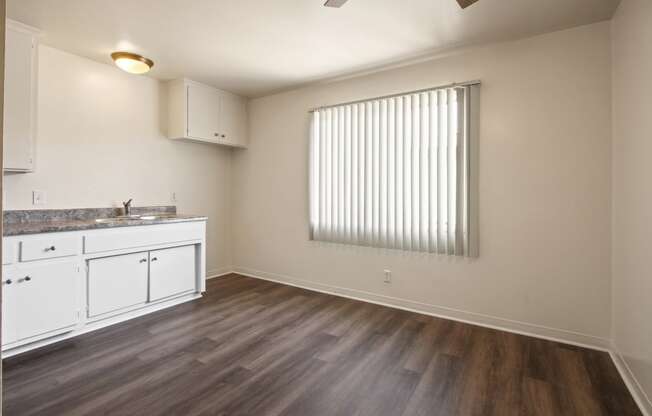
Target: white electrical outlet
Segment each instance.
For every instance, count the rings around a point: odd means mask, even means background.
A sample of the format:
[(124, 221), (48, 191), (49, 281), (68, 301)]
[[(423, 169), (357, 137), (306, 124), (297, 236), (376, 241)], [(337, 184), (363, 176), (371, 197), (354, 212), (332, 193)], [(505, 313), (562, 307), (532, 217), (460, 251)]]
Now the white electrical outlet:
[(47, 201), (46, 191), (34, 190), (33, 193), (33, 205), (37, 206), (38, 205), (44, 205), (48, 202)]
[(384, 272), (384, 283), (388, 283), (387, 284), (391, 283), (392, 278), (392, 274), (391, 270), (385, 269)]

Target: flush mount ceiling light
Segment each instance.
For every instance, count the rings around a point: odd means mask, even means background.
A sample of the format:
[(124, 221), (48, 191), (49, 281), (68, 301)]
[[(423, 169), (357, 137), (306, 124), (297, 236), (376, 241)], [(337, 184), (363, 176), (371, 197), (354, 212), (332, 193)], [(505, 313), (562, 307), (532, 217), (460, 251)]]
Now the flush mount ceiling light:
[(133, 74), (143, 74), (148, 72), (154, 64), (153, 61), (140, 55), (128, 52), (113, 52), (111, 57), (117, 66), (124, 71)]
[[(326, 0), (326, 1), (323, 6), (338, 8), (345, 4), (348, 0)], [(478, 1), (479, 0), (457, 0), (458, 3), (462, 9), (464, 9), (468, 7)]]

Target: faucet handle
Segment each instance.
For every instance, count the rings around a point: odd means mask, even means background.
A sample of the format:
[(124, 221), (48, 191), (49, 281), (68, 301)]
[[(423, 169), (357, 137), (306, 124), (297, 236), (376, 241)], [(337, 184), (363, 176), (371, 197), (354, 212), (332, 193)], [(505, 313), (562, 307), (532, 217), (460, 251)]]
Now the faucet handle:
[(124, 202), (123, 203), (123, 204), (125, 207), (130, 205), (133, 199), (134, 198), (129, 199), (128, 201)]

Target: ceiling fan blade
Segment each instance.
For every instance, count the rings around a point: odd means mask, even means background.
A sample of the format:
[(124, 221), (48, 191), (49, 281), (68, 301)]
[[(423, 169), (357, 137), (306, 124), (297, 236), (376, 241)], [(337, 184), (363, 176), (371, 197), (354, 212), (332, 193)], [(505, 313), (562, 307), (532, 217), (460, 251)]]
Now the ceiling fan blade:
[(342, 6), (348, 0), (326, 0), (326, 3), (325, 1), (324, 6), (338, 8)]
[(464, 9), (468, 7), (478, 1), (479, 0), (457, 0), (458, 3), (462, 9)]

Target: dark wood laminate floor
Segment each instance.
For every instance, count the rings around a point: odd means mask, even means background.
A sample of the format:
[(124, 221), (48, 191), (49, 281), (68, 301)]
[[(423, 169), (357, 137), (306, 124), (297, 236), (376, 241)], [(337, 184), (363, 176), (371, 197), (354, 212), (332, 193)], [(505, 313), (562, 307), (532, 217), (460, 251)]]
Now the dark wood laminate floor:
[(4, 415), (281, 415), (375, 415), (641, 415), (609, 357), (605, 353), (421, 315), (234, 275), (209, 281), (207, 296), (198, 300), (19, 356), (4, 361)]

